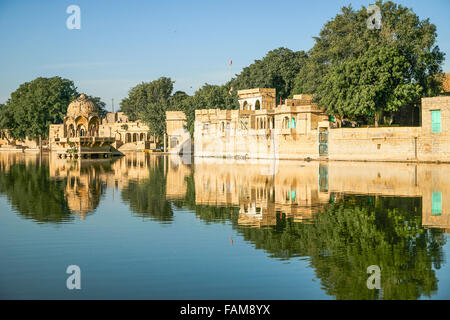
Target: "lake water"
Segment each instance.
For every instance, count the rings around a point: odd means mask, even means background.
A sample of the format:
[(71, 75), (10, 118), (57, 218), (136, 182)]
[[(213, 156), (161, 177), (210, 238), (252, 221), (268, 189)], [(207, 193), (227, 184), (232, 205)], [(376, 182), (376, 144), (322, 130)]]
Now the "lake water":
[[(113, 161), (93, 162), (70, 162), (45, 155), (0, 152), (0, 299), (450, 299), (450, 196), (450, 165), (352, 162), (315, 162), (293, 161), (214, 159), (183, 160), (178, 157), (132, 153)], [(81, 271), (81, 290), (67, 290), (68, 265), (78, 265)], [(369, 289), (367, 268), (374, 265), (380, 267), (380, 289)]]

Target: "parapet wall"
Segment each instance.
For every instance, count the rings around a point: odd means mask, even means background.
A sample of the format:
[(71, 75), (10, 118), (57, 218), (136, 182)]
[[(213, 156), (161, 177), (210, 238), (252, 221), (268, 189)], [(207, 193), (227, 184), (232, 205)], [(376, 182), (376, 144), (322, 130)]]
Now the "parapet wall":
[[(302, 159), (378, 161), (412, 161), (435, 162), (450, 162), (450, 97), (441, 96), (422, 99), (422, 127), (414, 127), (344, 128), (336, 129), (329, 128), (329, 124), (324, 118), (324, 114), (311, 106), (284, 105), (272, 110), (196, 110), (194, 141), (195, 156), (206, 157), (234, 157), (259, 158)], [(319, 144), (319, 136), (327, 138)]]
[(331, 160), (373, 160), (396, 161), (413, 161), (417, 160), (418, 154), (418, 144), (417, 139), (420, 133), (420, 127), (384, 127), (382, 128), (352, 128), (330, 129), (328, 143), (328, 158)]

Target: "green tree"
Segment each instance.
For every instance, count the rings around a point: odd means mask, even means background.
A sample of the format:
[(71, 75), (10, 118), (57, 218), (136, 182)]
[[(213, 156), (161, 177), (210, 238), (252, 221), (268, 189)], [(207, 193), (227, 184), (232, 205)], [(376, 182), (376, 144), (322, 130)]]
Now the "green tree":
[[(389, 1), (387, 2), (377, 1), (377, 6), (382, 10), (382, 30), (371, 30), (366, 26), (369, 15), (365, 7), (357, 11), (353, 10), (351, 6), (343, 7), (341, 12), (325, 24), (315, 42), (314, 47), (310, 50), (307, 62), (296, 77), (294, 93), (313, 93), (320, 107), (327, 108), (328, 112), (339, 117), (352, 117), (362, 114), (367, 118), (378, 121), (382, 113), (391, 114), (400, 109), (411, 114), (420, 104), (420, 96), (432, 96), (438, 94), (441, 86), (440, 78), (435, 75), (442, 73), (443, 54), (435, 43), (437, 35), (435, 26), (428, 19), (422, 20), (410, 9)], [(350, 70), (359, 63), (366, 63), (372, 70), (363, 70), (359, 68), (354, 72)], [(358, 93), (359, 97), (352, 99), (346, 96), (351, 93)], [(392, 71), (396, 74), (387, 78), (388, 71)], [(369, 81), (382, 81), (381, 86)], [(350, 100), (352, 106), (343, 107)], [(339, 71), (346, 73), (338, 76)], [(341, 94), (338, 89), (345, 89)], [(333, 85), (333, 80), (339, 83)], [(338, 92), (340, 96), (334, 97)]]
[(330, 71), (318, 87), (318, 91), (322, 93), (320, 102), (329, 114), (338, 114), (340, 118), (347, 117), (353, 118), (374, 115), (374, 122), (376, 127), (382, 118), (383, 113), (393, 113), (406, 104), (412, 105), (419, 100), (423, 89), (417, 82), (407, 82), (403, 80), (408, 77), (410, 66), (406, 59), (395, 46), (371, 48), (360, 57), (337, 66)]
[(188, 100), (191, 96), (182, 91), (176, 91), (169, 99), (169, 105), (168, 109), (171, 110), (175, 111), (184, 110), (186, 100)]
[(163, 162), (166, 159), (163, 157), (158, 157), (155, 165), (149, 168), (149, 178), (141, 181), (130, 181), (126, 187), (121, 191), (121, 197), (124, 202), (129, 204), (131, 210), (138, 216), (144, 218), (149, 218), (161, 222), (168, 223), (173, 220), (173, 212), (170, 203), (166, 199), (166, 181)]
[(149, 133), (161, 140), (166, 130), (165, 113), (169, 108), (169, 101), (173, 88), (173, 82), (170, 78), (162, 77), (151, 82), (143, 82), (130, 90), (128, 97), (122, 100), (120, 106), (122, 111), (128, 116), (131, 121), (141, 120), (149, 126)]
[(46, 78), (40, 77), (32, 81), (20, 85), (18, 89), (11, 94), (11, 98), (6, 102), (6, 106), (1, 108), (0, 116), (2, 128), (8, 129), (11, 136), (16, 139), (23, 139), (27, 137), (31, 139), (35, 139), (39, 137), (48, 138), (49, 124), (56, 124), (62, 122), (67, 110), (68, 105), (77, 95), (76, 89), (72, 81), (58, 77)]
[(275, 88), (277, 92), (277, 102), (280, 97), (284, 99), (289, 97), (294, 86), (295, 78), (307, 60), (307, 54), (303, 51), (299, 51), (295, 52), (281, 46), (280, 48), (270, 51), (266, 55), (262, 60), (255, 60), (255, 62), (242, 70), (231, 82), (233, 89), (237, 90), (254, 88), (258, 87), (265, 88)]

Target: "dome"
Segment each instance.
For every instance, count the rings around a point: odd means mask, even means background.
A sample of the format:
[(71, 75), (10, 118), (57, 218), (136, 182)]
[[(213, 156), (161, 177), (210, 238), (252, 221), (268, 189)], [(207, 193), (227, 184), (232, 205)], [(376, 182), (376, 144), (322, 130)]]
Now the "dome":
[(83, 116), (87, 118), (91, 116), (97, 115), (98, 117), (98, 110), (94, 103), (90, 100), (87, 98), (85, 94), (81, 94), (80, 96), (69, 104), (67, 111), (67, 116), (75, 118), (79, 116)]

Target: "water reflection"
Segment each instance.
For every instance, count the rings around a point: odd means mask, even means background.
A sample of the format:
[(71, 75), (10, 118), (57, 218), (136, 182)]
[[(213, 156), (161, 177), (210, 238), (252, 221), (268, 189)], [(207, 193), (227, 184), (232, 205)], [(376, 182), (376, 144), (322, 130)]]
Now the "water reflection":
[[(123, 203), (127, 204), (132, 215), (163, 223), (174, 223), (174, 209), (181, 208), (191, 210), (205, 223), (228, 223), (244, 240), (267, 253), (269, 257), (290, 261), (303, 257), (307, 258), (325, 293), (339, 299), (417, 299), (423, 296), (430, 296), (438, 290), (437, 271), (445, 261), (444, 247), (450, 227), (449, 181), (450, 165), (420, 164), (280, 161), (277, 172), (270, 174), (273, 162), (266, 160), (195, 159), (195, 165), (186, 165), (177, 157), (154, 156), (143, 153), (132, 153), (114, 161), (72, 162), (47, 156), (24, 156), (20, 154), (0, 154), (0, 194), (5, 195), (16, 212), (25, 218), (40, 222), (71, 222), (77, 215), (84, 219), (95, 212), (107, 187), (117, 190)], [(368, 290), (366, 268), (370, 265), (379, 265), (382, 271), (381, 290)]]

